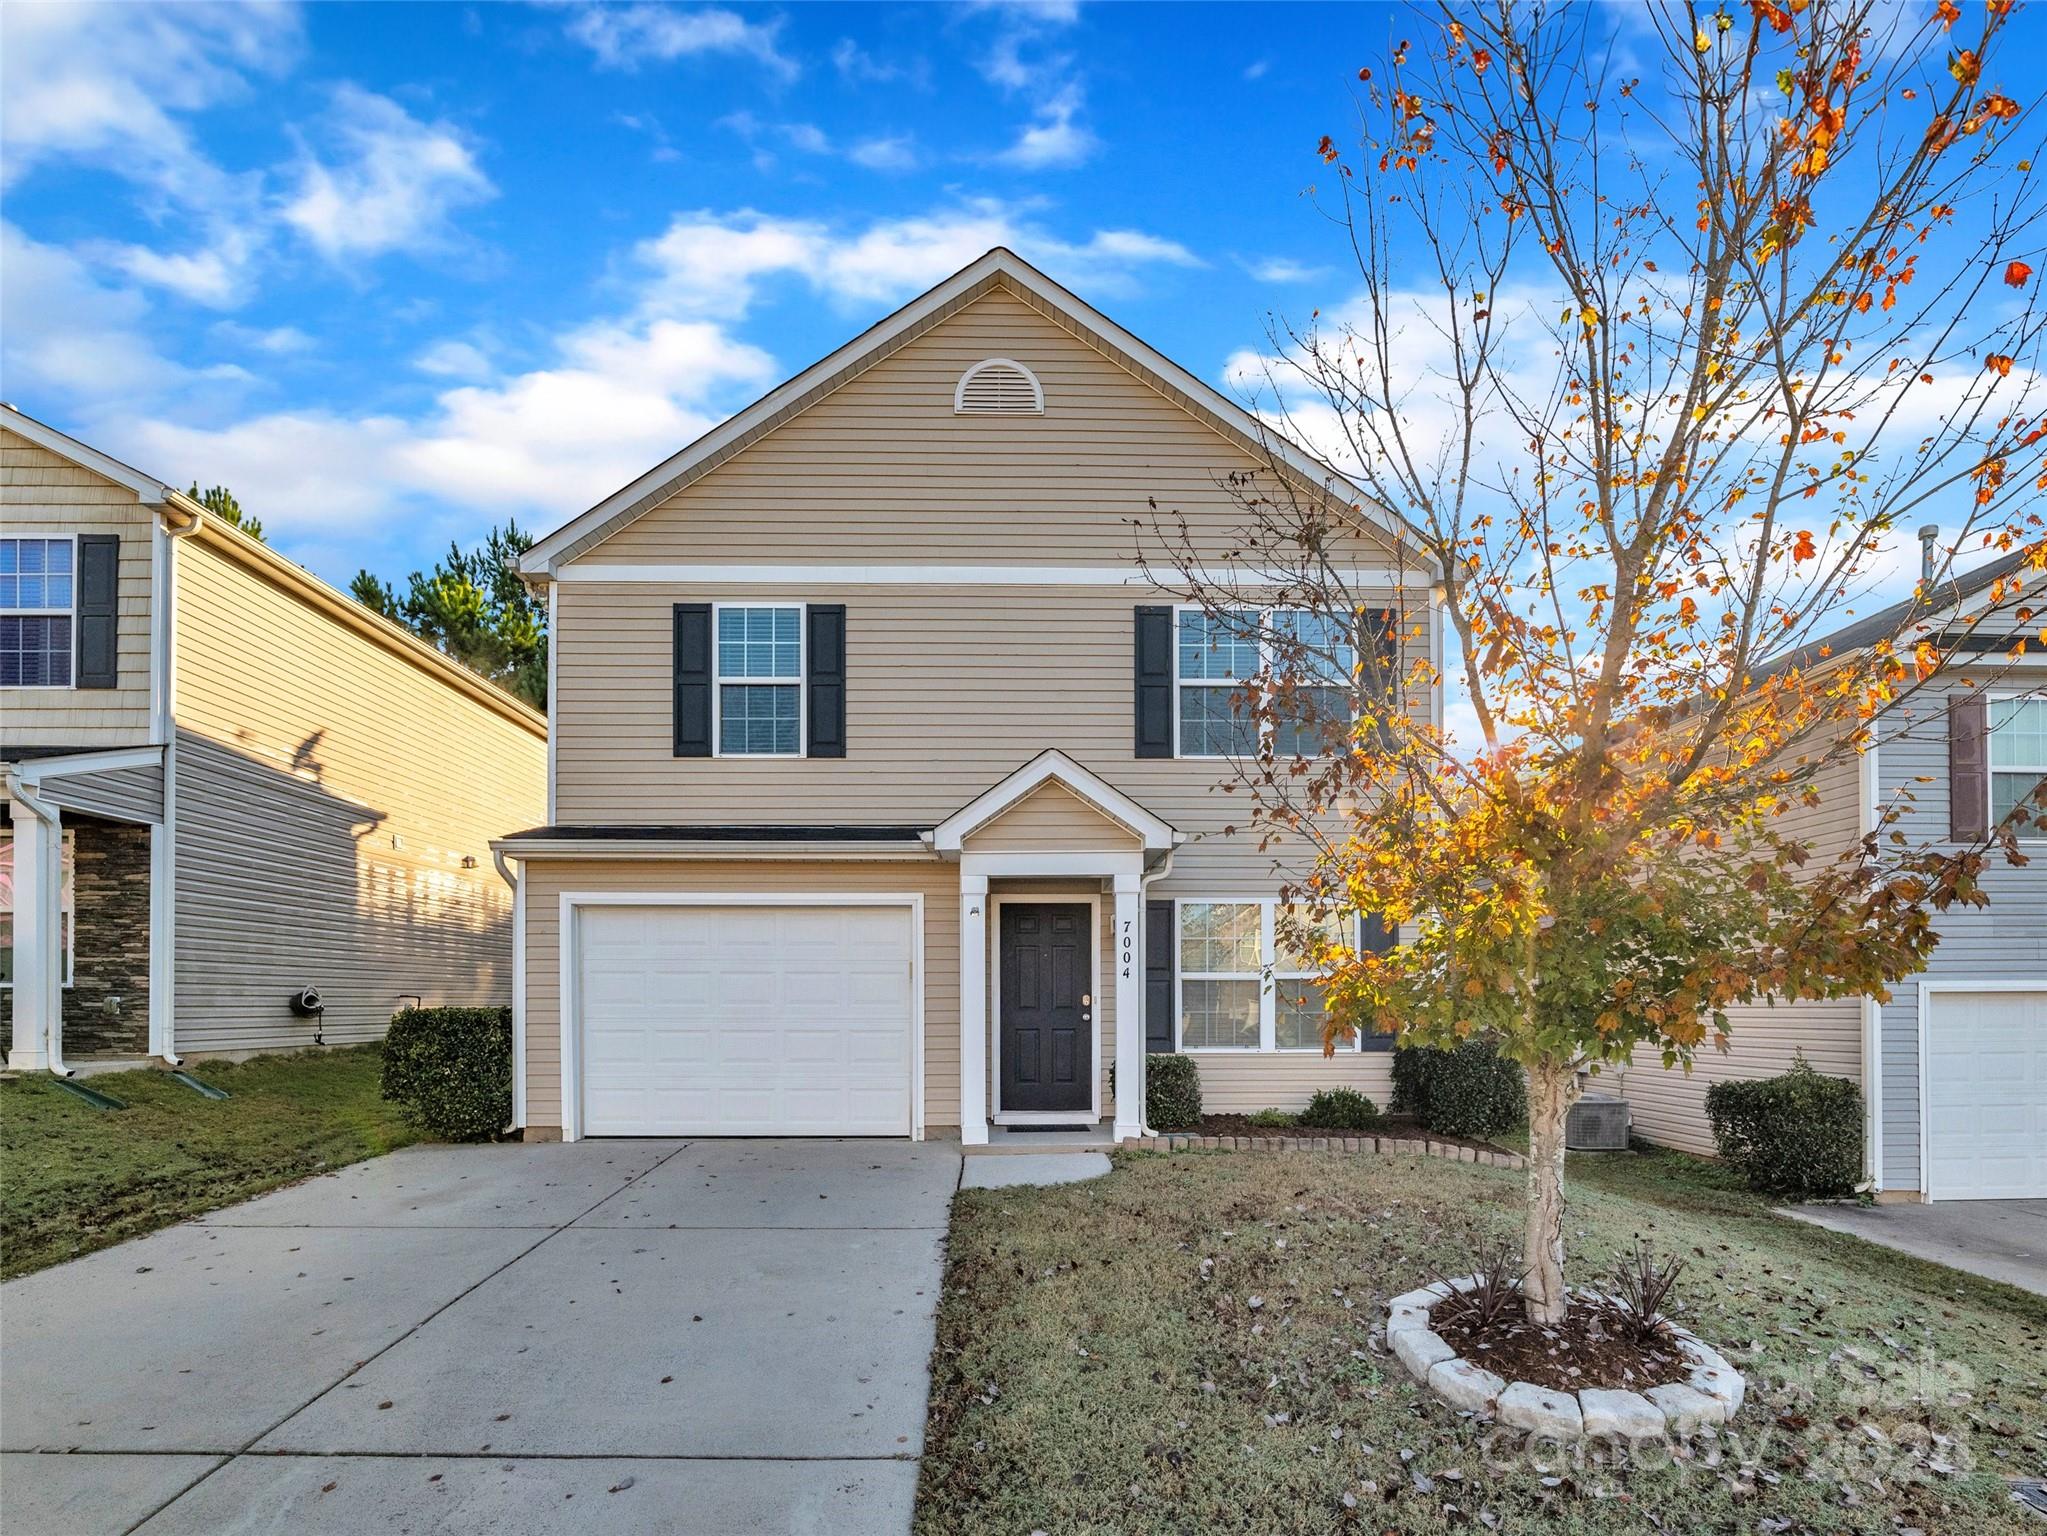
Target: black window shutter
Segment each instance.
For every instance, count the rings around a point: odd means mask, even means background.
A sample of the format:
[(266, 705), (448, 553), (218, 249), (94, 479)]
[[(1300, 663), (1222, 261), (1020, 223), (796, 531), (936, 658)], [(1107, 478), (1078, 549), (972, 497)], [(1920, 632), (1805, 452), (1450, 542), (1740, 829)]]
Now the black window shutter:
[(1145, 925), (1145, 1003), (1146, 1049), (1148, 1053), (1171, 1053), (1174, 1049), (1176, 926), (1175, 903), (1169, 899), (1146, 902)]
[(119, 537), (115, 535), (81, 535), (78, 540), (76, 652), (76, 687), (109, 690), (118, 685), (118, 587)]
[(1173, 754), (1173, 609), (1169, 606), (1137, 606), (1135, 612), (1135, 756), (1139, 758), (1171, 758)]
[(1984, 840), (1989, 834), (1989, 776), (1987, 760), (1988, 713), (1986, 700), (1979, 694), (1971, 693), (1951, 697), (1948, 708), (1950, 838), (1964, 842)]
[[(1361, 947), (1366, 952), (1383, 953), (1394, 947), (1398, 941), (1397, 930), (1386, 923), (1377, 913), (1362, 914), (1360, 939)], [(1366, 1027), (1360, 1027), (1360, 1047), (1365, 1051), (1392, 1051), (1395, 1043), (1394, 1035)]]
[(674, 604), (673, 611), (673, 755), (677, 757), (708, 757), (712, 755), (712, 609), (709, 603)]
[(806, 608), (807, 642), (808, 734), (807, 755), (814, 758), (842, 758), (846, 756), (845, 605), (812, 604)]

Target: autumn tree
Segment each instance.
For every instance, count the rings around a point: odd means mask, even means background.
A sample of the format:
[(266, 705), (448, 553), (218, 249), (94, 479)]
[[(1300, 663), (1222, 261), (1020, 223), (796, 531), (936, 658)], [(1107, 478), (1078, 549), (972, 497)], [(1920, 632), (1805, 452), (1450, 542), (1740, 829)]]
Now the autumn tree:
[[(1255, 632), (1264, 662), (1238, 699), (1260, 727), (1234, 769), (1252, 831), (1275, 846), (1309, 918), (1292, 937), (1324, 970), (1330, 1047), (1362, 1027), (1437, 1046), (1485, 1034), (1526, 1071), (1531, 1122), (1523, 1290), (1535, 1321), (1564, 1318), (1563, 1130), (1583, 1073), (1645, 1057), (1679, 1068), (1726, 1037), (1736, 1004), (1876, 992), (1925, 964), (1938, 909), (1976, 901), (1985, 858), (2017, 855), (2008, 824), (1984, 847), (1909, 847), (1893, 827), (1851, 848), (1813, 848), (1784, 829), (1825, 765), (1864, 749), (1964, 637), (1928, 620), (1955, 558), (2018, 552), (1989, 601), (2023, 627), (2043, 570), (2038, 198), (2022, 105), (1998, 86), (2008, 6), (1924, 9), (1853, 0), (1615, 8), (1516, 3), (1407, 16), (1414, 37), (1360, 73), (1358, 132), (1323, 140), (1320, 197), (1357, 258), (1356, 304), (1277, 331), (1254, 393), (1272, 421), (1343, 467), (1363, 502), (1270, 468), (1232, 482), (1244, 524), (1234, 577), (1203, 568), (1170, 507), (1152, 525), (1154, 577), (1206, 611), (1211, 631)], [(1938, 571), (1894, 629), (1838, 656), (1816, 642), (1873, 601), (1928, 516), (1946, 526)], [(1361, 580), (1349, 552), (1376, 542), (1384, 519), (1409, 551), (1397, 591)], [(1326, 919), (1363, 912), (1400, 928), (1391, 950), (1361, 951)], [(1456, 739), (1409, 706), (1442, 682), (1467, 717)], [(1323, 752), (1297, 750), (1307, 719), (1326, 732)]]
[(514, 522), (491, 530), (482, 545), (468, 552), (451, 543), (447, 555), (429, 571), (413, 571), (403, 594), (365, 568), (359, 571), (349, 587), (353, 598), (406, 628), (456, 660), (542, 709), (547, 697), (548, 642), (545, 607), (517, 577), (515, 562), (534, 540)]

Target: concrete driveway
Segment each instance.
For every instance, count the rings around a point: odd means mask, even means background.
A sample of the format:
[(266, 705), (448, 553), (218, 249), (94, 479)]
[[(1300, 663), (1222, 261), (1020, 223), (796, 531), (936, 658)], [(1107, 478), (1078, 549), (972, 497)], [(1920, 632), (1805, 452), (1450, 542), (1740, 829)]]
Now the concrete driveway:
[(2047, 1198), (1993, 1201), (1961, 1201), (1867, 1206), (1819, 1205), (1788, 1208), (1784, 1214), (1831, 1230), (1848, 1233), (1905, 1253), (2047, 1296)]
[(907, 1532), (922, 1438), (944, 1228), (962, 1162), (956, 1144), (846, 1141), (610, 1142), (406, 1150), (8, 1284), (0, 1294), (0, 1526), (8, 1536), (205, 1533), (829, 1533)]

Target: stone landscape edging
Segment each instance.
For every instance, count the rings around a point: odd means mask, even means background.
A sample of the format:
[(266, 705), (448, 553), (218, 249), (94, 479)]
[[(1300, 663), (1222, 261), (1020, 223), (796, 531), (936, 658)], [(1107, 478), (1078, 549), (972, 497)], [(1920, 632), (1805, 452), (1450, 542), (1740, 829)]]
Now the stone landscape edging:
[(1520, 1154), (1416, 1137), (1349, 1135), (1283, 1137), (1171, 1133), (1135, 1139), (1123, 1144), (1128, 1147), (1165, 1151), (1206, 1150), (1328, 1152), (1428, 1156), (1513, 1169), (1526, 1169), (1526, 1158)]
[[(1565, 1391), (1519, 1381), (1511, 1382), (1461, 1356), (1429, 1326), (1433, 1308), (1451, 1293), (1440, 1281), (1389, 1300), (1385, 1330), (1388, 1345), (1411, 1373), (1440, 1398), (1460, 1409), (1490, 1415), (1498, 1422), (1557, 1440), (1686, 1438), (1699, 1430), (1728, 1422), (1739, 1412), (1745, 1397), (1745, 1379), (1724, 1357), (1689, 1331), (1665, 1320), (1680, 1353), (1691, 1363), (1685, 1380), (1637, 1390), (1596, 1387)], [(1465, 1277), (1447, 1283), (1458, 1290), (1469, 1289), (1477, 1277)], [(1584, 1301), (1602, 1300), (1595, 1292), (1575, 1292)]]

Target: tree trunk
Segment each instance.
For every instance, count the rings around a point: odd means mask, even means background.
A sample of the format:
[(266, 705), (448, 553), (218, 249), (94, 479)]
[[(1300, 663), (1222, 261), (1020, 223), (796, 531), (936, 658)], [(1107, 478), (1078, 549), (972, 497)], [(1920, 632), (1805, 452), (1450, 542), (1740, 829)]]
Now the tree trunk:
[(1568, 1112), (1578, 1093), (1577, 1075), (1570, 1063), (1550, 1060), (1526, 1069), (1529, 1122), (1528, 1184), (1523, 1262), (1526, 1316), (1537, 1324), (1555, 1326), (1563, 1323), (1568, 1307), (1564, 1276), (1564, 1192), (1565, 1129)]

